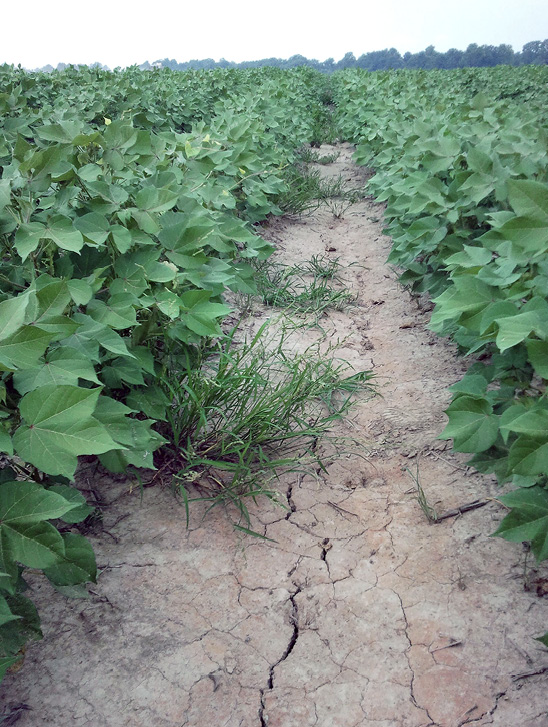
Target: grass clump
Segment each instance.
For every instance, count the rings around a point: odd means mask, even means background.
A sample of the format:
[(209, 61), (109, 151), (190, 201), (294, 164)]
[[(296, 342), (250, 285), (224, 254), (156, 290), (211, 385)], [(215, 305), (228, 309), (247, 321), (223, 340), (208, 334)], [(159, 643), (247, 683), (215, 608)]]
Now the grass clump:
[(341, 218), (349, 207), (364, 198), (366, 194), (363, 189), (348, 188), (344, 179), (341, 175), (334, 178), (323, 178), (319, 169), (309, 169), (303, 162), (287, 167), (285, 172), (286, 188), (278, 199), (278, 204), (285, 213), (297, 215), (310, 214), (323, 205), (327, 207), (336, 218)]
[[(370, 371), (355, 372), (348, 363), (324, 354), (320, 356), (317, 347), (313, 346), (300, 353), (291, 349), (286, 332), (276, 337), (269, 336), (266, 323), (250, 341), (236, 342), (236, 328), (217, 345), (188, 357), (184, 369), (170, 372), (163, 384), (171, 401), (165, 433), (171, 442), (163, 450), (164, 461), (160, 466), (168, 471), (187, 507), (192, 500), (205, 500), (213, 504), (233, 505), (239, 514), (240, 530), (242, 519), (248, 527), (251, 520), (244, 500), (264, 495), (275, 501), (278, 495), (270, 485), (284, 471), (315, 471), (320, 467), (324, 469), (319, 442), (328, 439), (337, 449), (344, 443), (330, 433), (333, 425), (347, 414), (359, 392), (372, 390)], [(188, 496), (191, 483), (204, 493), (195, 499)]]
[(309, 164), (313, 163), (323, 165), (327, 165), (336, 161), (340, 155), (340, 152), (334, 152), (330, 154), (322, 155), (320, 153), (317, 149), (306, 146), (298, 150), (298, 155), (301, 162), (305, 164)]
[(349, 291), (332, 287), (332, 282), (339, 276), (341, 267), (338, 259), (330, 259), (325, 256), (315, 256), (299, 266), (285, 266), (270, 260), (261, 262), (256, 265), (256, 281), (258, 293), (265, 305), (283, 308), (289, 311), (303, 316), (312, 315), (317, 322), (328, 309), (343, 310), (355, 300), (355, 296)]
[(286, 168), (285, 173), (286, 189), (281, 194), (277, 201), (279, 206), (284, 213), (294, 215), (310, 214), (319, 208), (322, 202), (322, 198), (321, 189), (322, 183), (320, 171), (308, 169), (305, 165), (297, 163)]

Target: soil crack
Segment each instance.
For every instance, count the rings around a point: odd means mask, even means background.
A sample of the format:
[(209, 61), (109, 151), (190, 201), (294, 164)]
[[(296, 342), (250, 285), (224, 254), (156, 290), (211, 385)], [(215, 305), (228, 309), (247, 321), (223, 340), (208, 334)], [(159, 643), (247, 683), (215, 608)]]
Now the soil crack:
[(270, 666), (268, 679), (266, 688), (260, 690), (260, 700), (259, 717), (261, 727), (267, 727), (268, 723), (268, 717), (266, 713), (266, 693), (273, 690), (274, 686), (274, 673), (277, 667), (289, 657), (295, 647), (299, 637), (299, 610), (296, 598), (302, 590), (300, 586), (296, 586), (296, 590), (290, 595), (289, 600), (291, 604), (291, 611), (289, 617), (289, 621), (293, 628), (293, 631), (286, 648), (280, 658), (274, 664)]

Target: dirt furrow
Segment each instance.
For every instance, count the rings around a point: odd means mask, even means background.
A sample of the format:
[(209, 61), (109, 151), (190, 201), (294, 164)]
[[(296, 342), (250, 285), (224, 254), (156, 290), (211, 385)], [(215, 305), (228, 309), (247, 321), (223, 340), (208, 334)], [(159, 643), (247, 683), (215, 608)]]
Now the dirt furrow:
[[(29, 649), (21, 673), (6, 678), (1, 697), (19, 710), (21, 727), (47, 724), (104, 727), (198, 727), (209, 724), (230, 727), (458, 727), (466, 724), (541, 727), (548, 726), (545, 673), (515, 678), (548, 665), (546, 651), (530, 637), (546, 631), (546, 608), (535, 592), (523, 590), (524, 553), (515, 545), (488, 537), (503, 514), (496, 502), (431, 525), (418, 505), (412, 473), (419, 476), (429, 504), (438, 514), (498, 493), (493, 481), (467, 470), (464, 457), (455, 456), (436, 437), (443, 427), (448, 388), (465, 370), (452, 347), (426, 330), (427, 315), (398, 284), (396, 275), (385, 263), (390, 241), (382, 235), (382, 207), (366, 199), (352, 206), (339, 220), (326, 208), (300, 220), (275, 219), (264, 233), (278, 245), (278, 259), (293, 266), (319, 254), (339, 258), (344, 267), (344, 288), (355, 292), (356, 302), (319, 320), (321, 327), (299, 330), (299, 347), (322, 339), (325, 346), (340, 341), (339, 355), (358, 369), (373, 369), (381, 396), (361, 402), (340, 432), (362, 442), (368, 457), (344, 456), (316, 476), (290, 475), (283, 480), (286, 510), (263, 501), (252, 513), (253, 526), (272, 540), (240, 539), (223, 512), (195, 505), (187, 531), (184, 512), (166, 489), (150, 488), (140, 506), (138, 490), (129, 491), (126, 482), (84, 475), (81, 485), (98, 490), (106, 501), (103, 532), (93, 539), (103, 571), (88, 601), (65, 601), (38, 579), (32, 586), (42, 614), (45, 640)], [(352, 164), (350, 147), (341, 145), (339, 158), (321, 173), (343, 176), (352, 188), (363, 183), (363, 172)], [(258, 305), (243, 326), (253, 331), (271, 312)]]

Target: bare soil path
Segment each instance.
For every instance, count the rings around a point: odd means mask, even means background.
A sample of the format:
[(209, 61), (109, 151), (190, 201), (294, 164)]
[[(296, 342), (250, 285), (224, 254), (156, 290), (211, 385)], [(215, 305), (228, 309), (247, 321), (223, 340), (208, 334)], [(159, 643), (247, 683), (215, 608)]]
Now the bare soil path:
[[(285, 481), (288, 510), (266, 504), (255, 509), (254, 526), (276, 542), (239, 537), (220, 509), (201, 519), (203, 511), (195, 505), (187, 531), (184, 512), (166, 489), (148, 488), (140, 507), (138, 489), (129, 492), (127, 483), (83, 476), (81, 485), (93, 489), (104, 502), (104, 530), (93, 540), (103, 572), (88, 601), (65, 601), (38, 579), (32, 586), (42, 614), (45, 639), (28, 650), (21, 672), (7, 676), (0, 695), (20, 727), (47, 725), (89, 727), (459, 727), (466, 725), (509, 727), (548, 727), (547, 651), (530, 637), (546, 631), (548, 609), (533, 587), (524, 591), (524, 554), (518, 546), (488, 537), (504, 513), (497, 503), (430, 525), (419, 506), (407, 468), (417, 467), (429, 503), (440, 513), (498, 492), (492, 480), (472, 473), (436, 437), (443, 427), (449, 387), (465, 370), (452, 347), (425, 329), (428, 317), (401, 287), (385, 262), (390, 242), (382, 234), (382, 207), (366, 200), (351, 207), (339, 221), (325, 208), (301, 220), (276, 219), (264, 233), (278, 245), (280, 259), (291, 265), (326, 252), (346, 264), (345, 278), (358, 303), (321, 320), (329, 339), (346, 339), (340, 354), (358, 369), (373, 367), (383, 396), (360, 404), (346, 427), (369, 447), (368, 459), (341, 459), (321, 478), (290, 476)], [(344, 176), (353, 188), (363, 183), (363, 172), (351, 163), (351, 148), (343, 144), (338, 160), (323, 173)], [(258, 307), (250, 328), (265, 318), (265, 311)]]

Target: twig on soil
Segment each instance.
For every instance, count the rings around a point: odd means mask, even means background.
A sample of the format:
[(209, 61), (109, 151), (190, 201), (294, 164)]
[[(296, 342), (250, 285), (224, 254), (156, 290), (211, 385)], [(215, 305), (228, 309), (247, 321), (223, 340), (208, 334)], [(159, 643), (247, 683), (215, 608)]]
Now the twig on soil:
[(438, 455), (434, 452), (427, 452), (426, 455), (434, 457), (434, 458), (447, 464), (454, 469), (459, 470), (465, 473), (465, 474), (469, 474), (471, 468), (467, 467), (462, 467), (453, 463), (446, 459)]
[(123, 520), (130, 516), (131, 513), (128, 512), (124, 514), (119, 516), (110, 527), (113, 528)]
[(328, 504), (332, 507), (338, 511), (342, 513), (346, 513), (359, 519), (359, 516), (355, 513), (349, 511), (330, 501), (327, 501), (327, 505)]
[(437, 516), (436, 521), (437, 522), (454, 517), (458, 517), (464, 513), (470, 511), (480, 508), (486, 505), (491, 499), (486, 499), (484, 500), (476, 500), (453, 509), (449, 510), (443, 514)]
[[(88, 589), (89, 593), (97, 597), (101, 603), (107, 603), (113, 609), (118, 610), (119, 607), (112, 603), (108, 597), (104, 594), (98, 593), (90, 588)], [(85, 621), (85, 615), (81, 611), (80, 615)]]
[(512, 681), (517, 681), (531, 677), (536, 675), (540, 675), (548, 672), (548, 665), (546, 665), (529, 671), (511, 675)]
[(532, 659), (527, 652), (526, 652), (517, 644), (510, 637), (506, 636), (506, 639), (516, 650), (525, 660), (530, 666), (533, 663)]
[(432, 654), (439, 652), (439, 651), (455, 647), (463, 644), (465, 643), (461, 640), (456, 640), (444, 646), (442, 646), (438, 648), (431, 651), (429, 652)]
[[(119, 538), (111, 532), (105, 528), (102, 528), (102, 532), (110, 536), (117, 545), (119, 542)], [(129, 512), (118, 517), (110, 527), (112, 528), (114, 527), (123, 520), (130, 516)]]
[[(467, 719), (478, 707), (478, 705), (475, 705), (470, 708), (463, 714), (461, 718), (459, 718), (459, 725), (463, 725), (469, 722), (471, 720)], [(466, 718), (464, 722), (461, 722), (460, 720), (464, 719), (465, 718)]]
[(102, 532), (110, 536), (117, 545), (119, 542), (119, 538), (108, 530), (104, 528), (103, 527)]

